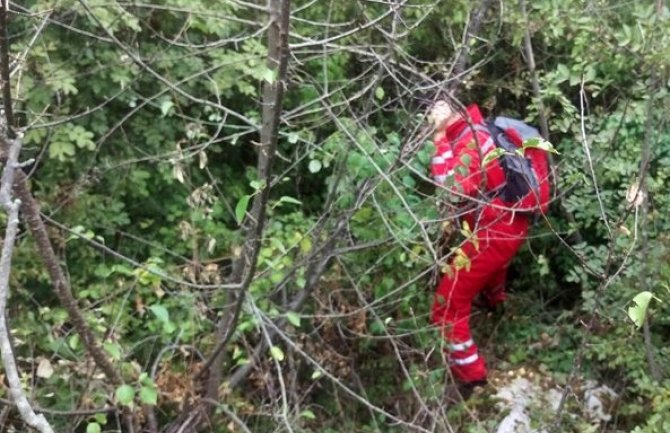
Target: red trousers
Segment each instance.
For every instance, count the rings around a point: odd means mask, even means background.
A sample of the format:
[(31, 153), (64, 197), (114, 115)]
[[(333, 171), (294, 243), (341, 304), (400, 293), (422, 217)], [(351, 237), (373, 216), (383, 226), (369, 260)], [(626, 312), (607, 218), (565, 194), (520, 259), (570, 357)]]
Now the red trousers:
[(464, 268), (459, 270), (451, 266), (452, 272), (444, 275), (438, 285), (432, 311), (432, 322), (441, 328), (445, 339), (451, 372), (456, 379), (462, 382), (471, 382), (485, 379), (487, 375), (485, 362), (472, 338), (469, 322), (473, 299), (481, 292), (490, 295), (489, 300), (494, 303), (504, 301), (504, 287), (507, 269), (512, 259), (525, 239), (528, 231), (529, 221), (527, 215), (504, 212), (497, 220), (475, 226), (473, 221), (468, 221), (471, 227), (475, 227), (473, 234), (477, 242), (467, 241), (462, 247), (470, 262), (469, 270)]

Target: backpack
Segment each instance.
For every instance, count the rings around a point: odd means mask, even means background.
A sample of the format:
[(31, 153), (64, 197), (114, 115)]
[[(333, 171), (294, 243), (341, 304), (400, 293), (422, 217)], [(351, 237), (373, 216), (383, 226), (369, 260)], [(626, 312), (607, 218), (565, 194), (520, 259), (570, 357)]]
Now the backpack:
[(495, 191), (495, 196), (510, 204), (520, 211), (534, 213), (546, 213), (551, 199), (551, 189), (549, 159), (546, 151), (536, 148), (527, 148), (521, 153), (517, 151), (522, 148), (523, 141), (533, 138), (541, 138), (539, 131), (535, 128), (519, 120), (505, 117), (496, 117), (493, 121), (487, 120), (484, 126), (475, 124), (475, 129), (487, 132), (493, 140), (497, 148), (503, 149), (504, 153), (499, 156), (498, 161), (505, 174), (506, 182), (499, 190)]

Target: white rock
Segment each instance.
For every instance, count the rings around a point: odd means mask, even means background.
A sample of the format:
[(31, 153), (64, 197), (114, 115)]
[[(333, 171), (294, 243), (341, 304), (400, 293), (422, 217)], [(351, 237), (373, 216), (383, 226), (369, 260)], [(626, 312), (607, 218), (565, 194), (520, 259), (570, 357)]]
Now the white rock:
[(515, 407), (503, 420), (496, 430), (496, 433), (527, 433), (531, 431), (529, 416), (525, 412), (525, 408)]
[(588, 388), (584, 391), (584, 405), (588, 418), (593, 421), (602, 421), (606, 422), (611, 420), (611, 415), (607, 413), (602, 400), (612, 400), (617, 398), (618, 394), (610, 388), (604, 385), (598, 386), (594, 383), (587, 383)]

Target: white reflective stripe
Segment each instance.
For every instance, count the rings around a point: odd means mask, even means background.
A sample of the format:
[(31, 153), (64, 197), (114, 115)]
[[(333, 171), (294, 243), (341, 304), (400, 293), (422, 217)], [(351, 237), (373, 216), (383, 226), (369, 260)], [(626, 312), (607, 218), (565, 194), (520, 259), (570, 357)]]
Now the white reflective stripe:
[(449, 349), (453, 351), (463, 351), (469, 348), (474, 345), (474, 341), (470, 339), (462, 343), (452, 344), (448, 344)]
[(442, 156), (436, 156), (432, 158), (432, 163), (435, 164), (441, 164), (445, 163), (445, 158)]
[(494, 148), (495, 146), (494, 140), (490, 137), (489, 137), (481, 147), (481, 153), (484, 155)]
[(447, 176), (445, 175), (436, 175), (435, 177), (434, 175), (434, 180), (439, 183), (444, 183), (444, 180), (445, 182)]
[(475, 362), (479, 359), (478, 353), (476, 353), (463, 359), (450, 359), (451, 364), (462, 365), (467, 365), (471, 364)]
[(453, 152), (450, 150), (445, 150), (447, 151), (443, 152), (441, 156), (446, 160), (449, 159), (453, 158)]

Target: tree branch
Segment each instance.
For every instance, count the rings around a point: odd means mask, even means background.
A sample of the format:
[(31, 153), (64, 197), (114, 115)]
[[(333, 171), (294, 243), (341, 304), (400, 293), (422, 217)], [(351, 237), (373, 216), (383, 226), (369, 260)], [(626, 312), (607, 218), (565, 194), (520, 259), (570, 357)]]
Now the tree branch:
[(18, 157), (20, 152), (22, 135), (13, 140), (6, 140), (3, 130), (1, 138), (4, 144), (9, 141), (9, 147), (7, 151), (7, 160), (4, 167), (0, 187), (0, 204), (7, 212), (7, 226), (0, 261), (0, 349), (5, 373), (10, 389), (9, 393), (23, 420), (32, 427), (43, 433), (53, 433), (53, 429), (43, 415), (36, 414), (29, 402), (23, 389), (17, 367), (10, 338), (10, 332), (7, 325), (6, 311), (7, 301), (9, 294), (9, 279), (11, 271), (11, 263), (16, 236), (18, 232), (20, 200), (13, 200), (11, 194), (15, 171), (18, 166)]
[[(70, 319), (81, 338), (86, 349), (97, 365), (114, 385), (118, 386), (123, 383), (121, 376), (102, 349), (93, 332), (86, 322), (82, 312), (73, 294), (55, 253), (40, 213), (39, 205), (33, 196), (29, 188), (26, 174), (21, 170), (15, 170), (13, 176), (14, 191), (20, 200), (20, 207), (24, 220), (35, 240), (38, 253), (46, 268), (58, 298), (67, 311)], [(7, 28), (8, 14), (7, 2), (3, 0), (0, 10), (0, 63), (1, 67), (3, 100), (5, 107), (4, 114), (8, 128), (6, 136), (10, 141), (13, 137), (9, 126), (14, 124), (11, 93), (11, 84), (9, 80), (9, 40)], [(7, 158), (9, 153), (9, 144), (3, 139), (0, 145), (1, 150), (5, 153), (2, 159)], [(130, 422), (129, 414), (126, 410), (126, 421)]]
[(6, 0), (0, 0), (2, 4), (0, 7), (0, 75), (2, 79), (2, 88), (3, 106), (7, 122), (6, 126), (8, 130), (7, 137), (10, 138), (12, 137), (11, 129), (13, 128), (13, 112), (10, 79), (9, 50), (10, 43), (8, 33), (8, 6)]

